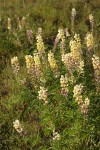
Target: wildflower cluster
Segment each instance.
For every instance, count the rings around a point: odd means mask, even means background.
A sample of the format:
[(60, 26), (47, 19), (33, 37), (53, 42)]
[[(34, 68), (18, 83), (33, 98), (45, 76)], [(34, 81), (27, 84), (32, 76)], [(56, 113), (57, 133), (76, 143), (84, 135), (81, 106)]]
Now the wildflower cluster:
[(40, 86), (40, 90), (38, 92), (40, 101), (41, 100), (43, 100), (43, 103), (46, 104), (48, 103), (47, 97), (48, 99), (48, 94), (47, 89), (43, 88), (45, 87)]
[(70, 42), (70, 46), (71, 52), (67, 54), (63, 54), (62, 56), (62, 60), (68, 70), (71, 74), (75, 71), (76, 71), (80, 74), (84, 72), (84, 61), (82, 59), (82, 54), (81, 45), (80, 38), (78, 34), (75, 34), (74, 39), (76, 40), (71, 40)]
[(19, 65), (18, 57), (16, 56), (12, 58), (11, 59), (11, 64), (13, 69), (13, 73), (17, 76), (19, 72), (20, 68), (20, 63)]
[(72, 53), (67, 53), (69, 54), (62, 55), (62, 61), (66, 67), (70, 74), (73, 74), (76, 70), (79, 74), (84, 73), (84, 61), (82, 60), (77, 60), (73, 57)]
[[(34, 137), (32, 137), (33, 133), (30, 134), (30, 127), (29, 130), (28, 136), (27, 138), (33, 141), (38, 131), (38, 139), (44, 140), (47, 138), (43, 145), (48, 149), (48, 145), (56, 150), (60, 144), (61, 146), (65, 145), (65, 147), (59, 147), (59, 149), (66, 149), (66, 145), (71, 143), (73, 141), (71, 149), (73, 149), (74, 145), (75, 145), (75, 149), (78, 149), (76, 142), (80, 142), (80, 135), (81, 130), (80, 129), (84, 130), (86, 124), (88, 124), (87, 117), (86, 119), (83, 117), (88, 115), (90, 108), (90, 99), (84, 94), (84, 89), (83, 85), (85, 85), (88, 89), (85, 93), (90, 92), (89, 95), (92, 98), (96, 97), (97, 100), (100, 87), (100, 59), (97, 55), (93, 55), (92, 60), (93, 65), (97, 91), (98, 93), (95, 93), (94, 82), (92, 83), (90, 82), (93, 81), (92, 75), (92, 71), (93, 73), (92, 67), (88, 69), (87, 62), (84, 66), (84, 62), (88, 60), (85, 54), (84, 41), (82, 46), (79, 34), (73, 34), (71, 40), (66, 37), (70, 36), (67, 28), (63, 29), (61, 27), (58, 31), (53, 48), (54, 49), (59, 42), (59, 47), (55, 53), (51, 50), (45, 51), (44, 43), (42, 37), (42, 28), (38, 28), (37, 38), (37, 51), (33, 50), (33, 55), (26, 55), (25, 58), (26, 63), (26, 67), (28, 74), (22, 74), (21, 87), (17, 86), (20, 93), (18, 92), (20, 99), (22, 99), (21, 105), (17, 111), (21, 110), (19, 116), (26, 118), (24, 115), (31, 117), (27, 120), (35, 127), (34, 133), (35, 131)], [(12, 69), (16, 75), (19, 73), (20, 67), (19, 62), (17, 56), (11, 59)], [(88, 51), (90, 51), (93, 49), (94, 41), (92, 32), (88, 33), (86, 39)], [(34, 46), (33, 39), (34, 39), (32, 30), (26, 28), (26, 32), (28, 41), (30, 46), (29, 50), (32, 50)], [(21, 135), (25, 135), (25, 132), (19, 120), (15, 120), (13, 123), (13, 126), (17, 132)], [(73, 7), (71, 16), (72, 24), (74, 27), (74, 22), (76, 15), (76, 11)], [(40, 143), (42, 142), (38, 140), (35, 144), (32, 145), (31, 149), (39, 149), (38, 142)], [(25, 30), (21, 30), (23, 32), (16, 32), (15, 36), (17, 40), (18, 33), (22, 33), (22, 37)], [(19, 18), (19, 28), (22, 29), (22, 20)], [(91, 14), (89, 18), (91, 25), (93, 22), (93, 17)], [(68, 137), (68, 141), (65, 140), (63, 144), (59, 143)], [(68, 43), (66, 49), (66, 43), (67, 43), (66, 39), (70, 40), (68, 47)], [(25, 18), (23, 18), (23, 26), (25, 25)], [(70, 137), (73, 137), (73, 140), (69, 141)], [(79, 143), (79, 150), (81, 148), (81, 144)], [(75, 111), (76, 106), (78, 109), (78, 113), (76, 109)], [(76, 135), (78, 140), (75, 141)], [(29, 46), (26, 43), (25, 47)], [(87, 129), (88, 130), (90, 126), (90, 123)], [(32, 102), (33, 98), (36, 100)], [(62, 56), (62, 62), (60, 61)], [(95, 107), (91, 107), (91, 111), (92, 109)], [(25, 112), (24, 109), (28, 109)], [(84, 51), (82, 52), (82, 47)], [(82, 84), (77, 84), (81, 82)], [(34, 112), (32, 111), (34, 107)], [(62, 139), (60, 138), (62, 134)], [(22, 142), (22, 147), (24, 144)], [(87, 149), (88, 145), (85, 148)], [(56, 60), (58, 57), (58, 61)], [(15, 102), (13, 105), (15, 106)], [(56, 146), (56, 142), (58, 145)], [(52, 147), (54, 145), (56, 147)], [(52, 47), (51, 45), (48, 46)], [(25, 147), (26, 149), (26, 142)], [(19, 106), (19, 100), (18, 103)], [(40, 148), (43, 149), (43, 147)]]
[(61, 93), (66, 96), (68, 96), (69, 91), (68, 86), (68, 80), (66, 76), (62, 75), (61, 76), (60, 81), (61, 89)]
[(94, 55), (93, 54), (92, 62), (94, 70), (94, 74), (96, 83), (97, 91), (99, 91), (100, 89), (100, 58), (98, 56)]
[(26, 133), (23, 129), (21, 124), (19, 120), (15, 120), (15, 122), (13, 122), (13, 126), (17, 132), (21, 135), (25, 135)]
[(82, 94), (83, 90), (83, 86), (80, 84), (75, 86), (74, 85), (74, 90), (73, 91), (74, 95), (72, 96), (76, 99), (75, 100), (79, 106), (80, 110), (81, 110), (82, 114), (87, 114), (89, 109), (90, 100), (87, 98), (89, 97), (85, 98), (85, 101), (83, 101), (83, 97)]

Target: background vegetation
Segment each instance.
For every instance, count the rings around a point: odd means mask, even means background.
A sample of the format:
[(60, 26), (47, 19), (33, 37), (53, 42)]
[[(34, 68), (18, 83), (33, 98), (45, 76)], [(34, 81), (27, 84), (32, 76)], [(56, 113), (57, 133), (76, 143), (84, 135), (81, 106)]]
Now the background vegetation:
[[(100, 1), (98, 0), (31, 0), (0, 0), (0, 100), (0, 143), (0, 149), (3, 150), (100, 150), (100, 94), (96, 92), (96, 87), (95, 85), (93, 68), (89, 62), (86, 53), (87, 48), (84, 39), (88, 31), (90, 31), (90, 27), (88, 19), (89, 14), (93, 13), (94, 19), (94, 28), (93, 33), (95, 44), (94, 49), (94, 53), (100, 57)], [(46, 106), (38, 99), (38, 92), (39, 88), (35, 91), (32, 85), (29, 77), (26, 72), (25, 55), (33, 54), (34, 51), (36, 51), (36, 37), (38, 28), (43, 28), (43, 35), (42, 35), (46, 50), (46, 54), (54, 48), (54, 41), (56, 37), (59, 27), (63, 28), (67, 28), (73, 38), (73, 34), (71, 31), (71, 11), (74, 6), (77, 12), (75, 23), (75, 33), (80, 34), (82, 46), (83, 54), (83, 58), (86, 64), (85, 67), (85, 75), (75, 79), (77, 84), (82, 83), (85, 88), (84, 97), (88, 96), (90, 100), (90, 108), (88, 116), (82, 115), (78, 107), (73, 98), (73, 86), (70, 85), (70, 96), (67, 98), (60, 93), (60, 85), (59, 81), (61, 75), (66, 73), (66, 69), (61, 61), (61, 57), (59, 45), (56, 49), (54, 54), (58, 64), (60, 72), (58, 77), (56, 79), (50, 68), (43, 70), (46, 82), (38, 83), (39, 86), (42, 85), (48, 88), (49, 94), (48, 98), (49, 102)], [(24, 85), (19, 83), (19, 79), (14, 76), (13, 71), (11, 65), (11, 58), (14, 56), (18, 56), (21, 68), (20, 73), (20, 80), (24, 78), (28, 80)], [(13, 123), (17, 118), (21, 123), (27, 134), (21, 137), (13, 127)], [(17, 19), (21, 20), (24, 15), (26, 18), (26, 22), (25, 27), (20, 30), (17, 26)], [(26, 30), (33, 30), (33, 43), (31, 44), (28, 40)], [(52, 140), (54, 127), (60, 135), (61, 139), (59, 140)], [(13, 31), (11, 32), (7, 29), (8, 23), (8, 18), (11, 18), (11, 22)], [(70, 37), (66, 41), (66, 54), (70, 51), (69, 45)], [(46, 64), (42, 62), (42, 67)]]

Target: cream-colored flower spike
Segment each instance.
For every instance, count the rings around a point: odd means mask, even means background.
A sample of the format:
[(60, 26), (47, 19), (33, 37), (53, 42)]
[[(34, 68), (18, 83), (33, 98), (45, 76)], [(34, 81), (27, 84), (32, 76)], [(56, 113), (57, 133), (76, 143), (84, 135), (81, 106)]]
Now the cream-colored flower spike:
[(43, 54), (41, 53), (45, 53), (45, 50), (43, 40), (41, 35), (39, 33), (36, 38), (37, 40), (37, 47), (38, 53)]
[(86, 36), (86, 44), (89, 52), (93, 51), (94, 41), (93, 34), (92, 33), (88, 33)]
[(83, 87), (80, 83), (79, 85), (74, 86), (74, 90), (73, 91), (74, 95), (72, 96), (76, 99), (75, 100), (79, 106), (79, 107), (81, 111), (81, 113), (85, 115), (86, 114), (87, 115), (89, 110), (90, 100), (87, 96), (83, 102), (82, 90), (83, 92)]
[(94, 22), (94, 18), (92, 14), (89, 14), (89, 19), (90, 23)]
[(25, 56), (26, 62), (26, 67), (29, 74), (33, 73), (34, 67), (34, 60), (33, 56), (29, 55), (27, 55)]
[(81, 106), (80, 106), (82, 114), (87, 114), (89, 110), (90, 100), (88, 97), (86, 98), (85, 99), (85, 100)]
[(71, 19), (73, 22), (76, 16), (76, 12), (75, 8), (72, 8), (71, 17)]
[(74, 23), (76, 16), (76, 12), (75, 8), (72, 8), (71, 15), (71, 30), (74, 34)]
[(80, 34), (75, 34), (74, 38), (75, 39), (70, 41), (70, 46), (71, 52), (74, 58), (78, 60), (81, 59), (82, 54), (81, 45), (81, 41), (79, 35)]
[(94, 55), (93, 54), (92, 61), (92, 62), (94, 70), (94, 76), (96, 83), (97, 92), (100, 92), (100, 58), (98, 56)]
[(92, 63), (93, 61), (93, 66), (95, 71), (98, 70), (100, 71), (100, 58), (98, 56), (94, 55), (93, 54)]
[(12, 19), (8, 18), (8, 26), (7, 27), (10, 32), (12, 28), (11, 24), (11, 20)]
[(66, 76), (62, 75), (61, 76), (60, 81), (61, 89), (61, 93), (66, 96), (68, 96), (69, 91), (68, 86), (68, 80)]
[(20, 69), (19, 60), (18, 62), (18, 57), (16, 56), (12, 58), (11, 59), (11, 63), (13, 70), (14, 74), (17, 75), (18, 75), (18, 73)]
[(34, 53), (34, 57), (35, 67), (39, 69), (40, 69), (41, 65), (40, 59), (38, 53)]
[(38, 54), (39, 53), (34, 53), (34, 62), (35, 70), (37, 77), (40, 77), (42, 75), (41, 64), (40, 58)]
[(82, 99), (82, 95), (83, 87), (80, 83), (79, 85), (74, 86), (74, 90), (73, 91), (74, 95), (72, 96), (76, 99), (74, 100), (79, 104), (77, 105), (81, 105), (83, 101)]
[(44, 104), (47, 104), (48, 102), (47, 97), (48, 99), (48, 93), (47, 89), (43, 88), (45, 87), (40, 86), (40, 90), (38, 92), (40, 101), (41, 100), (43, 100)]
[(56, 61), (54, 57), (54, 54), (50, 51), (48, 54), (48, 61), (52, 70), (54, 71), (57, 70), (58, 67)]
[(91, 27), (91, 31), (93, 31), (94, 22), (94, 18), (92, 14), (89, 14), (89, 19)]

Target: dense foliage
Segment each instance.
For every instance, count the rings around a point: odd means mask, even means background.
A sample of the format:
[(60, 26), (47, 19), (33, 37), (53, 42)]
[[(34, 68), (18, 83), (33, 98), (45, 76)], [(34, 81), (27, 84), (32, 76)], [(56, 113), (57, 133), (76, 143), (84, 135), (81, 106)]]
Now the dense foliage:
[(0, 13), (0, 99), (0, 149), (3, 150), (100, 150), (100, 51), (99, 53), (100, 45), (100, 37), (99, 33), (100, 29), (100, 24), (99, 20), (100, 14), (99, 7), (100, 1), (94, 1), (90, 2), (85, 0), (81, 2), (63, 0), (54, 0), (50, 1), (44, 0), (34, 0), (24, 1), (16, 0), (13, 6), (13, 1), (9, 0), (0, 2), (1, 6)]

